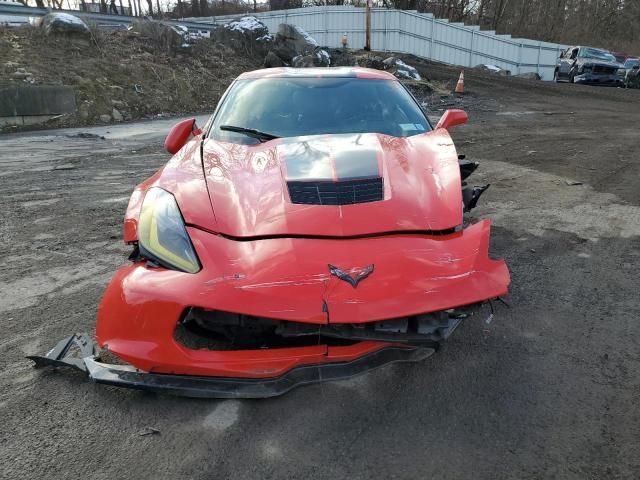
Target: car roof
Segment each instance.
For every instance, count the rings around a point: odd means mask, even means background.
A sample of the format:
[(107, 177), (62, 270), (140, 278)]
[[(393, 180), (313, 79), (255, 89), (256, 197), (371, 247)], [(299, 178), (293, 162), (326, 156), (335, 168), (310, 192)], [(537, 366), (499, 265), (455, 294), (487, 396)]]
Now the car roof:
[(270, 78), (356, 78), (369, 79), (392, 80), (397, 80), (397, 78), (388, 72), (378, 70), (359, 67), (328, 67), (306, 68), (297, 68), (284, 67), (280, 68), (270, 68), (251, 71), (242, 74), (236, 79), (240, 80)]

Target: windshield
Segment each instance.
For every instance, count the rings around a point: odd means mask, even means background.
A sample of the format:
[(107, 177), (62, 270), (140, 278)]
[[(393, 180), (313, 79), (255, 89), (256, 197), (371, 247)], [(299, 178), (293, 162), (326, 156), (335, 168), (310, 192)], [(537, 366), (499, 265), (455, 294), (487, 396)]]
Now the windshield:
[(615, 57), (611, 54), (605, 51), (592, 48), (581, 48), (578, 56), (583, 58), (587, 58), (600, 60), (612, 62), (616, 62)]
[(235, 143), (252, 144), (260, 141), (254, 137), (237, 131), (220, 130), (221, 126), (247, 128), (279, 137), (288, 137), (309, 135), (375, 132), (398, 137), (412, 136), (431, 130), (430, 124), (414, 99), (398, 81), (374, 79), (335, 78), (269, 78), (237, 81), (231, 88), (215, 118), (211, 134), (215, 139)]
[(629, 69), (632, 68), (637, 65), (640, 65), (640, 59), (629, 59), (624, 63), (624, 67)]

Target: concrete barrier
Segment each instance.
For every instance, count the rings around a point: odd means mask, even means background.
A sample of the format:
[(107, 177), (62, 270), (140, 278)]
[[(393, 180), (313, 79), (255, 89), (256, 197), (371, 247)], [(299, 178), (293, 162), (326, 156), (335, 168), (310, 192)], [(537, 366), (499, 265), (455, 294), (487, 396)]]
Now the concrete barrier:
[(44, 85), (40, 86), (18, 86), (0, 87), (0, 126), (13, 125), (30, 125), (44, 122), (56, 116), (64, 114), (75, 113), (76, 109), (76, 97), (74, 89), (67, 86)]

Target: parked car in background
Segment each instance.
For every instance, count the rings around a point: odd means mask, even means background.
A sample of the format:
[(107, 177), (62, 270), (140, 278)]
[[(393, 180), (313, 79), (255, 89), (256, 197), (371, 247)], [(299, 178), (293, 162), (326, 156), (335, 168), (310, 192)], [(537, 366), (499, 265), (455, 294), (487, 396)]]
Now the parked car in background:
[(632, 57), (632, 56), (625, 53), (617, 52), (611, 52), (611, 53), (615, 58), (618, 63), (624, 64), (626, 60)]
[(625, 71), (625, 77), (624, 81), (625, 87), (630, 88), (640, 88), (640, 59), (637, 58), (633, 59), (629, 59), (624, 63)]
[(633, 57), (629, 57), (623, 64), (623, 66), (625, 69), (625, 75), (636, 66), (640, 65), (640, 58)]
[(571, 83), (578, 83), (615, 86), (624, 86), (625, 70), (623, 64), (617, 62), (615, 57), (609, 52), (605, 50), (596, 48), (575, 46), (576, 47), (569, 47), (566, 51), (562, 52), (558, 60), (554, 74), (554, 79), (556, 82), (563, 81), (567, 81)]

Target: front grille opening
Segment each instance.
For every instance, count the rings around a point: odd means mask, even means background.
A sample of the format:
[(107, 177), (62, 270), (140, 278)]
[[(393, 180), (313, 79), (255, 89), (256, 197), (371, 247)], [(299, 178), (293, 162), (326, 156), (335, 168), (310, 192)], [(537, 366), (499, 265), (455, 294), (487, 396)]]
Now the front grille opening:
[(335, 346), (350, 345), (363, 341), (375, 341), (394, 342), (414, 345), (431, 346), (447, 338), (462, 321), (477, 312), (481, 304), (473, 304), (465, 307), (399, 318), (356, 324), (336, 324), (320, 325), (273, 319), (219, 311), (213, 311), (195, 307), (189, 308), (178, 323), (174, 332), (174, 340), (190, 349), (225, 350), (251, 350), (324, 345)]
[(379, 201), (384, 200), (384, 189), (383, 178), (379, 177), (377, 178), (371, 178), (340, 181), (336, 182), (330, 181), (291, 181), (287, 182), (291, 202), (295, 204), (322, 205), (346, 205)]
[(174, 339), (189, 349), (226, 350), (250, 350), (297, 347), (320, 345), (330, 345), (334, 346), (351, 345), (358, 342), (352, 340), (337, 338), (326, 338), (319, 333), (320, 325), (313, 325), (301, 324), (307, 328), (304, 335), (294, 337), (284, 336), (279, 333), (279, 329), (286, 323), (295, 323), (265, 318), (219, 311), (213, 311), (196, 308), (190, 308), (179, 322), (174, 332)]

